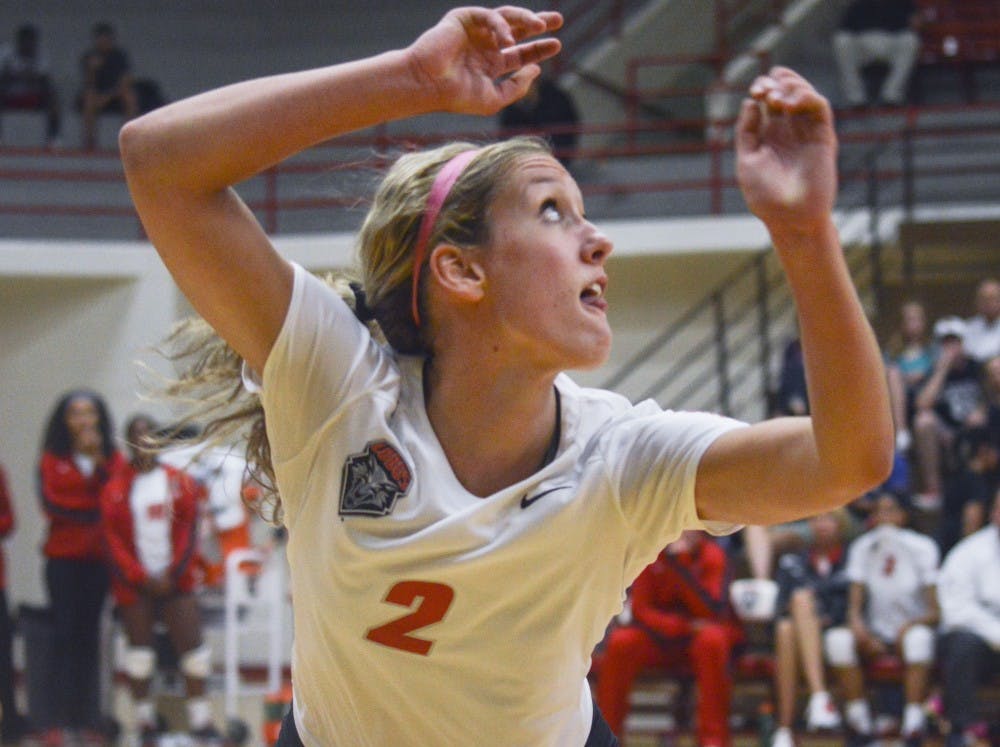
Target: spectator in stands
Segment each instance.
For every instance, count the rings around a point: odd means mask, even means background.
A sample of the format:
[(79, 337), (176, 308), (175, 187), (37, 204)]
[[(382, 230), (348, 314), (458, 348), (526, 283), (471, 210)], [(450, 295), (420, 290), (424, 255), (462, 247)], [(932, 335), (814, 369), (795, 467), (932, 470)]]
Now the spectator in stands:
[(842, 91), (848, 106), (861, 107), (869, 104), (862, 72), (863, 68), (873, 63), (885, 63), (889, 69), (881, 86), (878, 103), (896, 107), (905, 103), (909, 80), (919, 51), (920, 41), (917, 30), (920, 16), (912, 0), (854, 0), (847, 8), (833, 37), (833, 50), (840, 78)]
[(0, 114), (6, 109), (29, 109), (45, 111), (46, 117), (46, 147), (54, 147), (60, 144), (61, 112), (59, 100), (51, 75), (48, 62), (41, 48), (39, 31), (34, 25), (26, 24), (16, 29), (14, 45), (0, 50)]
[(843, 509), (811, 517), (808, 522), (812, 537), (809, 546), (801, 552), (785, 553), (779, 557), (775, 579), (779, 584), (778, 619), (775, 629), (775, 690), (777, 698), (777, 727), (771, 747), (792, 747), (797, 685), (801, 673), (805, 678), (810, 695), (806, 711), (806, 729), (815, 731), (838, 728), (842, 721), (827, 687), (823, 661), (822, 630), (844, 623), (846, 616), (848, 580), (846, 576), (844, 543), (848, 524), (848, 513)]
[(886, 366), (897, 436), (897, 452), (907, 452), (912, 444), (912, 429), (916, 395), (933, 370), (937, 349), (930, 337), (925, 307), (920, 301), (910, 300), (901, 305), (899, 325), (889, 338), (886, 347)]
[(731, 744), (728, 719), (732, 685), (730, 669), (731, 652), (742, 637), (741, 629), (728, 604), (727, 593), (728, 564), (724, 549), (700, 531), (685, 531), (658, 556), (636, 579), (631, 592), (632, 624), (612, 630), (606, 646), (596, 688), (596, 700), (612, 730), (621, 738), (633, 681), (644, 667), (659, 666), (693, 674), (698, 689), (697, 724), (697, 743), (706, 747)]
[(154, 622), (163, 619), (185, 680), (189, 730), (194, 738), (218, 738), (211, 703), (205, 694), (205, 682), (211, 670), (211, 650), (203, 643), (200, 616), (194, 592), (196, 579), (194, 559), (196, 554), (199, 503), (205, 499), (205, 489), (185, 472), (159, 463), (150, 445), (157, 424), (147, 415), (134, 415), (125, 428), (130, 461), (113, 474), (101, 493), (102, 524), (112, 571), (112, 590), (128, 641), (124, 664), (129, 678), (138, 729), (143, 740), (154, 739), (157, 733), (156, 707), (149, 694), (150, 681), (155, 671)]
[[(110, 475), (124, 466), (124, 458), (114, 445), (111, 420), (104, 399), (90, 390), (75, 390), (63, 395), (56, 404), (47, 422), (39, 468), (40, 495), (49, 526), (43, 552), (46, 557), (45, 573), (55, 628), (54, 655), (55, 669), (52, 679), (53, 710), (57, 723), (74, 730), (95, 731), (99, 725), (98, 681), (99, 622), (109, 582), (99, 518), (99, 494)], [(57, 744), (61, 738), (57, 732), (46, 736)]]
[(981, 362), (1000, 355), (1000, 281), (990, 278), (981, 281), (977, 288), (975, 302), (977, 314), (966, 321), (965, 332), (965, 349), (971, 357)]
[(978, 426), (981, 421), (985, 397), (981, 381), (981, 366), (964, 351), (965, 322), (957, 317), (946, 317), (936, 322), (934, 330), (940, 351), (931, 375), (918, 394), (915, 401), (914, 434), (922, 492), (915, 497), (915, 507), (926, 510), (937, 510), (941, 505), (943, 474), (945, 467), (954, 470), (955, 444), (962, 429)]
[[(3, 551), (0, 547), (0, 740), (4, 744), (17, 743), (27, 731), (27, 721), (19, 712), (16, 706), (12, 652), (12, 621), (10, 616), (5, 581), (5, 564)], [(4, 539), (13, 531), (15, 520), (11, 497), (4, 469), (0, 465), (0, 540)]]
[(989, 504), (1000, 480), (1000, 356), (987, 360), (983, 366), (983, 386), (986, 400), (983, 407), (970, 416), (967, 426), (958, 431), (954, 447), (954, 469), (945, 475), (943, 503), (938, 530), (938, 540), (942, 553), (947, 553), (958, 540), (978, 530), (985, 521)]
[(535, 79), (523, 98), (502, 109), (499, 115), (502, 137), (517, 134), (540, 134), (546, 137), (553, 147), (555, 156), (568, 168), (575, 157), (579, 134), (574, 128), (579, 125), (579, 114), (572, 98), (554, 78), (543, 74)]
[(850, 583), (848, 601), (848, 625), (828, 629), (824, 639), (827, 658), (838, 679), (844, 700), (844, 718), (849, 728), (858, 736), (873, 737), (873, 721), (865, 694), (863, 665), (891, 653), (903, 659), (904, 707), (901, 732), (905, 739), (921, 738), (926, 727), (923, 709), (934, 653), (934, 637), (939, 615), (935, 584), (939, 560), (938, 546), (927, 536), (907, 528), (907, 501), (896, 493), (884, 492), (878, 496), (873, 517), (875, 526), (852, 542), (848, 550), (846, 572)]
[(779, 386), (777, 396), (777, 415), (807, 415), (809, 411), (807, 387), (804, 358), (800, 339), (796, 337), (787, 344), (783, 352), (782, 365), (779, 376)]
[(986, 740), (986, 723), (976, 721), (977, 685), (989, 675), (1000, 672), (1000, 572), (1000, 492), (994, 498), (989, 524), (960, 542), (945, 557), (938, 580), (938, 595), (941, 607), (943, 637), (941, 658), (944, 689), (944, 713), (952, 727), (945, 747), (961, 747)]
[(81, 58), (82, 88), (80, 100), (80, 108), (83, 121), (83, 148), (92, 150), (96, 145), (96, 127), (98, 114), (110, 111), (119, 112), (128, 120), (138, 115), (139, 107), (128, 54), (118, 43), (114, 27), (109, 22), (99, 22), (92, 29), (92, 46), (84, 52)]

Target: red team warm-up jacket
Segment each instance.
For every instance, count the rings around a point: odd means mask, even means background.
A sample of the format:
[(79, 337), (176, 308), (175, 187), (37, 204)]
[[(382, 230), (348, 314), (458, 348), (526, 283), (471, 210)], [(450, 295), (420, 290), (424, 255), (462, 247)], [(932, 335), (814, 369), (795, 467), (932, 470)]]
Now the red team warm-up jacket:
[(673, 555), (663, 552), (637, 578), (631, 589), (632, 623), (613, 630), (608, 639), (598, 676), (596, 691), (597, 701), (612, 729), (621, 736), (628, 711), (628, 698), (634, 679), (645, 666), (660, 666), (693, 673), (699, 692), (697, 714), (697, 738), (699, 744), (725, 747), (731, 743), (728, 722), (732, 681), (729, 669), (731, 650), (742, 638), (742, 630), (728, 605), (727, 594), (728, 569), (725, 551), (714, 541), (702, 540), (692, 553)]
[(39, 490), (44, 510), (49, 520), (49, 534), (42, 551), (47, 557), (83, 560), (100, 560), (104, 558), (103, 541), (100, 524), (99, 493), (108, 476), (127, 465), (124, 457), (118, 452), (113, 452), (104, 465), (98, 468), (88, 477), (81, 472), (71, 456), (59, 456), (50, 452), (43, 452), (39, 469)]
[(727, 558), (721, 546), (710, 540), (704, 540), (694, 553), (679, 555), (660, 554), (654, 562), (643, 571), (633, 584), (631, 595), (632, 616), (636, 624), (654, 634), (669, 639), (677, 639), (692, 634), (692, 619), (699, 618), (731, 623), (738, 634), (739, 627), (731, 613), (725, 593), (728, 580)]
[[(114, 474), (102, 492), (100, 503), (112, 577), (112, 590), (118, 605), (130, 605), (137, 600), (148, 575), (139, 558), (135, 543), (135, 522), (145, 519), (134, 515), (130, 498), (132, 485), (137, 472), (128, 463)], [(150, 511), (167, 511), (171, 521), (172, 561), (168, 572), (177, 591), (184, 593), (192, 591), (196, 581), (196, 567), (197, 521), (200, 501), (204, 499), (204, 488), (189, 475), (172, 467), (160, 465), (167, 474), (168, 495), (163, 503), (148, 507)]]

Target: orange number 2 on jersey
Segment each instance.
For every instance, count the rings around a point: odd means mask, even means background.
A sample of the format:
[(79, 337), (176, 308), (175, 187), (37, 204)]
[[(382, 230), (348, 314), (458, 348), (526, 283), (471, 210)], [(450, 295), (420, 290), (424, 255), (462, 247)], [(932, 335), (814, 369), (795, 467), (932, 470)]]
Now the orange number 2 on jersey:
[(426, 581), (408, 580), (394, 584), (385, 596), (385, 602), (410, 608), (417, 601), (416, 609), (383, 625), (369, 629), (365, 636), (368, 640), (408, 652), (426, 656), (433, 645), (433, 641), (410, 635), (410, 633), (424, 627), (442, 621), (454, 598), (454, 590), (448, 585)]

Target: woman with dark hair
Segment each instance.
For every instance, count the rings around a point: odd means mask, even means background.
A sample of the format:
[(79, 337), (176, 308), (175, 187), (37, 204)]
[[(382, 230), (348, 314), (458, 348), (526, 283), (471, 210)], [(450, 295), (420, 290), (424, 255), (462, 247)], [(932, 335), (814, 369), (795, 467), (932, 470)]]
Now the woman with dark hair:
[[(39, 468), (40, 498), (49, 523), (48, 536), (42, 550), (46, 558), (45, 575), (56, 632), (52, 696), (56, 722), (60, 727), (88, 731), (97, 729), (99, 715), (97, 682), (99, 639), (98, 624), (108, 587), (108, 578), (100, 526), (99, 494), (110, 475), (124, 465), (124, 459), (113, 443), (111, 421), (106, 404), (97, 393), (87, 390), (74, 390), (62, 396), (53, 409), (46, 428)], [(46, 743), (59, 743), (59, 733), (48, 734)]]

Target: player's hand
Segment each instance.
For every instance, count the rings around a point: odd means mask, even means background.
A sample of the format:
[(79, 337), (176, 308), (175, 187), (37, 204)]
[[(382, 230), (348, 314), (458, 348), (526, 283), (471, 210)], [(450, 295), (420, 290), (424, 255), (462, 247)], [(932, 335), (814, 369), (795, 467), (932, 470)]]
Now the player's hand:
[(788, 68), (775, 67), (766, 75), (758, 77), (749, 88), (750, 97), (744, 101), (737, 124), (737, 178), (749, 209), (769, 226), (780, 225), (787, 230), (809, 232), (828, 222), (835, 200), (837, 189), (836, 160), (837, 145), (830, 104), (804, 78)]
[(419, 37), (407, 50), (414, 74), (431, 93), (437, 110), (486, 115), (493, 114), (523, 96), (540, 72), (538, 63), (557, 54), (562, 44), (555, 38), (532, 39), (561, 27), (563, 20), (558, 12), (533, 12), (523, 8), (505, 6), (495, 9), (472, 7), (459, 8), (448, 12), (438, 24)]

